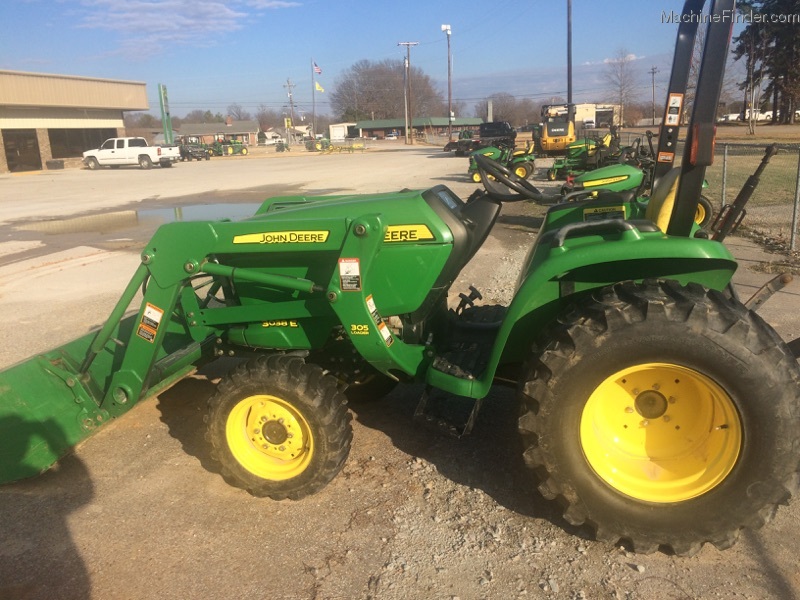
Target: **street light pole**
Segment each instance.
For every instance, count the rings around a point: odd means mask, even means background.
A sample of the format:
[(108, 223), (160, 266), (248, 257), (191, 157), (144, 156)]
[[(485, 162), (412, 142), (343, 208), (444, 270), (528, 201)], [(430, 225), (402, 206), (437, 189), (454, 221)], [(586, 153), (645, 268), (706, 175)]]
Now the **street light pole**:
[(446, 33), (447, 43), (448, 73), (448, 141), (452, 141), (452, 126), (454, 118), (452, 108), (452, 66), (450, 41), (451, 37), (451, 27), (448, 23), (441, 25), (442, 31)]

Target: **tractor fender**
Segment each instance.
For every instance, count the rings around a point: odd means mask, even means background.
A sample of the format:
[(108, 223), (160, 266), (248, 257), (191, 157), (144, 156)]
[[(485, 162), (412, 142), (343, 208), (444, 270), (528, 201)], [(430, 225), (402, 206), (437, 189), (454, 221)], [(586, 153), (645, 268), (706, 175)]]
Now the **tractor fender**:
[(594, 229), (581, 222), (564, 236), (565, 227), (545, 233), (532, 248), (524, 263), (515, 294), (496, 339), (493, 351), (480, 385), (486, 385), (487, 393), (499, 363), (518, 363), (529, 353), (532, 342), (557, 321), (558, 316), (573, 302), (597, 289), (622, 281), (652, 279), (675, 280), (684, 285), (693, 282), (721, 291), (728, 285), (737, 266), (736, 261), (724, 245), (707, 239), (670, 237), (645, 222), (640, 223), (641, 230), (630, 221), (615, 220), (620, 227), (603, 229), (600, 223), (593, 223)]

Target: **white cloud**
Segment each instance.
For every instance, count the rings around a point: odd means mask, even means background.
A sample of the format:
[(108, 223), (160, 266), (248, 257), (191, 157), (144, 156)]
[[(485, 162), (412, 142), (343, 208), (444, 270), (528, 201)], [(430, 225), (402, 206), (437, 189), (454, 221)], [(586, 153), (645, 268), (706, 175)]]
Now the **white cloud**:
[(142, 56), (163, 51), (164, 45), (169, 44), (208, 46), (221, 36), (242, 28), (245, 20), (251, 16), (250, 10), (278, 9), (298, 7), (299, 3), (280, 0), (248, 0), (237, 2), (214, 0), (81, 0), (80, 4), (83, 9), (80, 28), (108, 30), (119, 34), (117, 52)]

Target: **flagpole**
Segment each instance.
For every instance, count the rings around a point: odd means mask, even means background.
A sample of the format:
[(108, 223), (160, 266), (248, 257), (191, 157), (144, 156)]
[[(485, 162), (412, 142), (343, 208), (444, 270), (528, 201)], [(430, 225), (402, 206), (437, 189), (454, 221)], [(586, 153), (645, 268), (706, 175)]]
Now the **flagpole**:
[(312, 56), (311, 61), (311, 72), (312, 94), (312, 133), (311, 137), (314, 144), (316, 143), (316, 120), (315, 103), (315, 99), (316, 89), (314, 76), (315, 74), (315, 64)]

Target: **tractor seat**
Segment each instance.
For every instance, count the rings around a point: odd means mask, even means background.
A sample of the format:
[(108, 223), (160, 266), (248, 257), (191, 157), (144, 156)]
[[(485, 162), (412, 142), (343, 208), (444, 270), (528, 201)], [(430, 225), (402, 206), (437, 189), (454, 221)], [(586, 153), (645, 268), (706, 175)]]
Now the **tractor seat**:
[(659, 179), (651, 194), (645, 214), (645, 219), (653, 222), (662, 232), (666, 232), (670, 221), (677, 193), (680, 171), (680, 167), (675, 167)]

